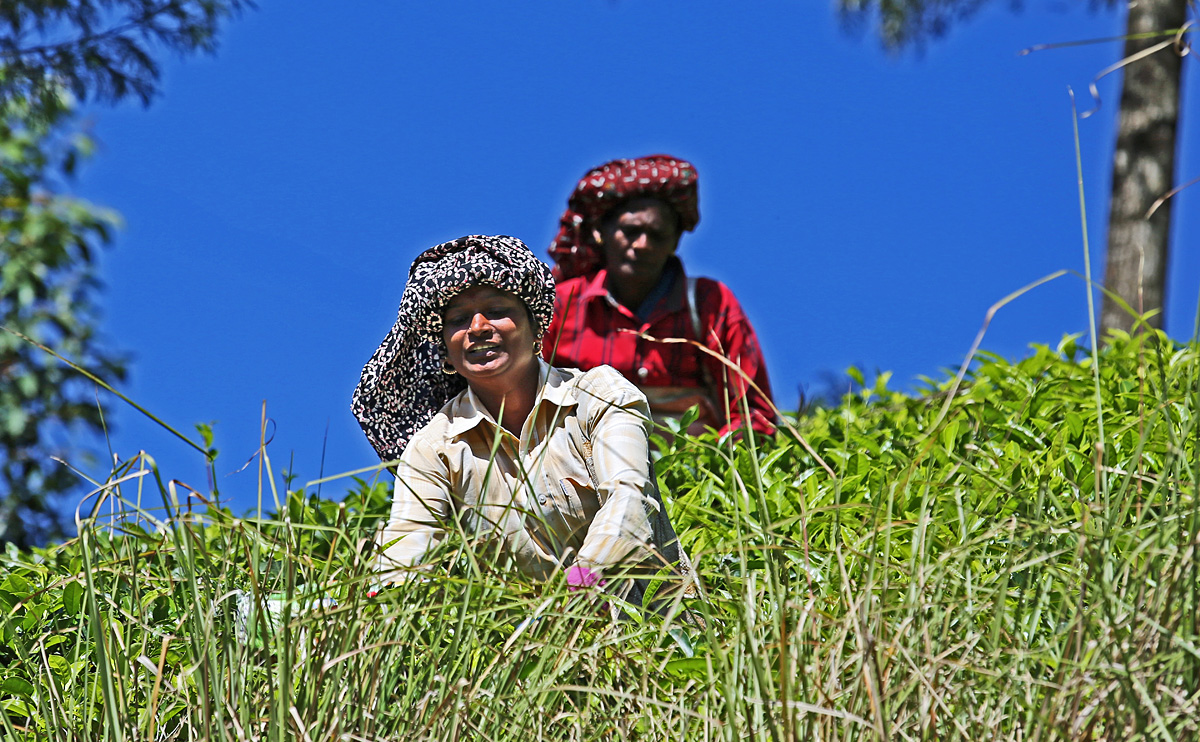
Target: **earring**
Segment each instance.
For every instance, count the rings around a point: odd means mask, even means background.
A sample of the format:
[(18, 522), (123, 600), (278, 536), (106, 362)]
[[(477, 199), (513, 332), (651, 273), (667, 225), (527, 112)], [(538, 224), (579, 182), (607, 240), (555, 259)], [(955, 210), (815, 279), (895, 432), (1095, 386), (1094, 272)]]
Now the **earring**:
[(441, 369), (443, 374), (449, 375), (453, 375), (457, 373), (456, 369), (452, 366), (448, 360), (443, 360), (442, 368)]
[(534, 342), (533, 348), (533, 352), (535, 356), (540, 356), (542, 352), (542, 341), (539, 339)]

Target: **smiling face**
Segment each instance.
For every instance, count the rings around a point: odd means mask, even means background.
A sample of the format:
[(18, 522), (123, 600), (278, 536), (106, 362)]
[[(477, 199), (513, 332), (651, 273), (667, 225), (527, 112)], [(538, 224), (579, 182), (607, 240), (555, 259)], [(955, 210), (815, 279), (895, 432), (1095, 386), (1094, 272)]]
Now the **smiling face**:
[(457, 294), (447, 305), (443, 315), (443, 336), (450, 364), (474, 388), (480, 385), (501, 390), (505, 386), (514, 386), (527, 378), (530, 373), (537, 375), (537, 365), (534, 353), (534, 332), (529, 314), (523, 302), (511, 293), (489, 286), (476, 286)]

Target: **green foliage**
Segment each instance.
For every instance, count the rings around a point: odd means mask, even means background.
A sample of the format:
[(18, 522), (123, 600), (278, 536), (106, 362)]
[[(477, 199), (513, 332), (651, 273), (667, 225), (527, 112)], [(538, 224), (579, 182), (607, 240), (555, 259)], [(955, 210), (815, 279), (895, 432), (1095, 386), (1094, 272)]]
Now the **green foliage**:
[[(90, 141), (82, 135), (65, 133), (70, 120), (68, 106), (62, 97), (53, 110), (43, 103), (36, 114), (26, 99), (10, 98), (0, 103), (0, 324), (74, 361), (93, 375), (110, 382), (124, 378), (124, 359), (106, 348), (96, 334), (95, 294), (99, 287), (93, 268), (96, 247), (109, 241), (116, 216), (77, 199), (59, 195), (58, 177), (72, 174), (77, 162), (91, 151)], [(0, 332), (0, 544), (29, 545), (63, 533), (52, 497), (79, 484), (77, 476), (51, 458), (70, 459), (75, 450), (65, 442), (82, 432), (101, 432), (104, 420), (91, 384), (28, 341), (10, 332)]]
[[(927, 380), (928, 392), (913, 398), (888, 389), (886, 375), (835, 409), (817, 409), (796, 430), (837, 473), (832, 479), (795, 439), (780, 438), (752, 456), (745, 446), (714, 445), (701, 454), (689, 441), (660, 460), (660, 475), (675, 494), (676, 523), (692, 553), (710, 554), (728, 575), (710, 582), (713, 595), (727, 599), (732, 619), (748, 608), (748, 580), (763, 571), (758, 606), (782, 626), (806, 627), (790, 640), (776, 632), (772, 640), (820, 646), (810, 665), (796, 664), (796, 680), (809, 688), (800, 700), (844, 698), (857, 681), (872, 703), (833, 707), (875, 717), (876, 734), (894, 724), (913, 736), (968, 738), (1120, 738), (1167, 729), (1194, 736), (1200, 657), (1196, 652), (1197, 586), (1196, 424), (1200, 373), (1196, 346), (1176, 346), (1160, 333), (1140, 340), (1114, 333), (1097, 370), (1071, 337), (1013, 364), (987, 353), (963, 382)], [(818, 654), (830, 644), (857, 646), (848, 668)], [(771, 579), (785, 588), (794, 611), (775, 600)]]
[(182, 54), (213, 51), (219, 23), (254, 4), (248, 0), (59, 0), (8, 0), (0, 5), (0, 98), (22, 98), (34, 102), (34, 109), (53, 108), (63, 86), (80, 98), (116, 102), (133, 95), (146, 104), (156, 92), (160, 72), (153, 54), (168, 49)]
[[(67, 90), (80, 99), (116, 102), (132, 96), (147, 104), (156, 91), (160, 72), (153, 55), (167, 49), (183, 54), (213, 51), (220, 23), (253, 4), (250, 0), (18, 0), (0, 3), (0, 259), (0, 324), (76, 363), (105, 385), (124, 378), (124, 360), (98, 342), (93, 254), (96, 246), (109, 242), (115, 215), (62, 195), (58, 175), (72, 175), (79, 160), (91, 152), (88, 138), (63, 134), (69, 119)], [(69, 453), (64, 441), (103, 429), (103, 407), (78, 377), (18, 335), (0, 334), (0, 544), (30, 545), (63, 534), (54, 496), (76, 484), (76, 477), (52, 459)]]
[[(908, 48), (922, 49), (929, 41), (944, 36), (954, 24), (968, 21), (993, 0), (838, 0), (835, 4), (840, 19), (847, 28), (856, 31), (866, 24), (874, 22), (874, 30), (885, 48), (895, 52)], [(1102, 6), (1114, 6), (1113, 0), (1098, 0), (1089, 6), (1092, 11)], [(1010, 10), (1019, 11), (1022, 4), (1017, 0), (1005, 3)]]
[(523, 740), (794, 739), (1193, 739), (1200, 731), (1200, 682), (1196, 410), (1200, 409), (1200, 350), (1156, 335), (1113, 338), (1096, 365), (1070, 338), (1016, 362), (985, 355), (963, 379), (929, 379), (924, 393), (912, 397), (888, 388), (886, 374), (771, 440), (674, 436), (657, 463), (670, 514), (701, 576), (697, 599), (674, 598), (664, 616), (625, 604), (623, 621), (609, 621), (591, 596), (569, 594), (559, 580), (537, 585), (480, 561), (452, 537), (428, 577), (372, 597), (372, 534), (389, 507), (387, 485), (358, 482), (341, 504), (290, 491), (274, 519), (237, 518), (198, 493), (182, 493), (140, 459), (115, 472), (104, 490), (106, 516), (86, 523), (78, 538), (55, 548), (0, 556), (0, 727), (11, 739), (515, 739)]
[(872, 18), (877, 17), (879, 36), (885, 47), (894, 51), (910, 46), (921, 47), (931, 38), (938, 38), (946, 33), (954, 22), (967, 20), (991, 0), (838, 0), (837, 7), (843, 23), (852, 28), (857, 28)]

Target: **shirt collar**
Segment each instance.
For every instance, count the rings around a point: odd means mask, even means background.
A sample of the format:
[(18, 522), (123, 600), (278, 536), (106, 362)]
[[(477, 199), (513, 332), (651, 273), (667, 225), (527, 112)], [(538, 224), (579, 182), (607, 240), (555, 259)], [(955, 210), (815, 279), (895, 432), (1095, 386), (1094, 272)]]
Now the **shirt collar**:
[(681, 262), (672, 256), (664, 265), (656, 284), (638, 307), (630, 307), (637, 318), (644, 322), (650, 319), (660, 308), (663, 302), (671, 298), (677, 293), (674, 288), (683, 279)]
[(607, 297), (609, 293), (605, 285), (607, 274), (607, 270), (602, 268), (586, 280), (578, 296), (578, 300), (582, 303), (594, 298), (601, 297)]
[[(686, 290), (687, 278), (682, 261), (675, 255), (668, 257), (668, 262), (664, 269), (664, 276), (674, 266), (676, 273), (676, 279), (672, 288), (659, 303), (659, 311), (674, 312), (680, 310), (684, 305)], [(574, 300), (579, 302), (581, 306), (592, 299), (601, 298), (616, 303), (606, 286), (607, 274), (607, 269), (602, 268), (587, 279)], [(658, 311), (650, 311), (651, 316), (658, 314)], [(629, 308), (631, 315), (634, 310)]]
[[(531, 414), (535, 414), (544, 403), (549, 403), (561, 408), (577, 404), (573, 391), (574, 387), (573, 376), (557, 368), (551, 366), (538, 356), (539, 370), (539, 388)], [(450, 420), (447, 429), (447, 435), (453, 437), (460, 436), (485, 421), (498, 429), (498, 424), (469, 386), (451, 402), (449, 413)]]

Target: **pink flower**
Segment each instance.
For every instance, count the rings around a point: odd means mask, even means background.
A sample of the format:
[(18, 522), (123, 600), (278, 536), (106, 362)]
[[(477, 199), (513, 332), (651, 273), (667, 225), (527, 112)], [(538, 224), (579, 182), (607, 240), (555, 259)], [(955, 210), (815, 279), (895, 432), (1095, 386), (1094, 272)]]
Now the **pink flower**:
[(566, 577), (569, 592), (575, 592), (596, 586), (603, 587), (607, 582), (601, 579), (599, 574), (585, 567), (576, 565), (568, 569)]

